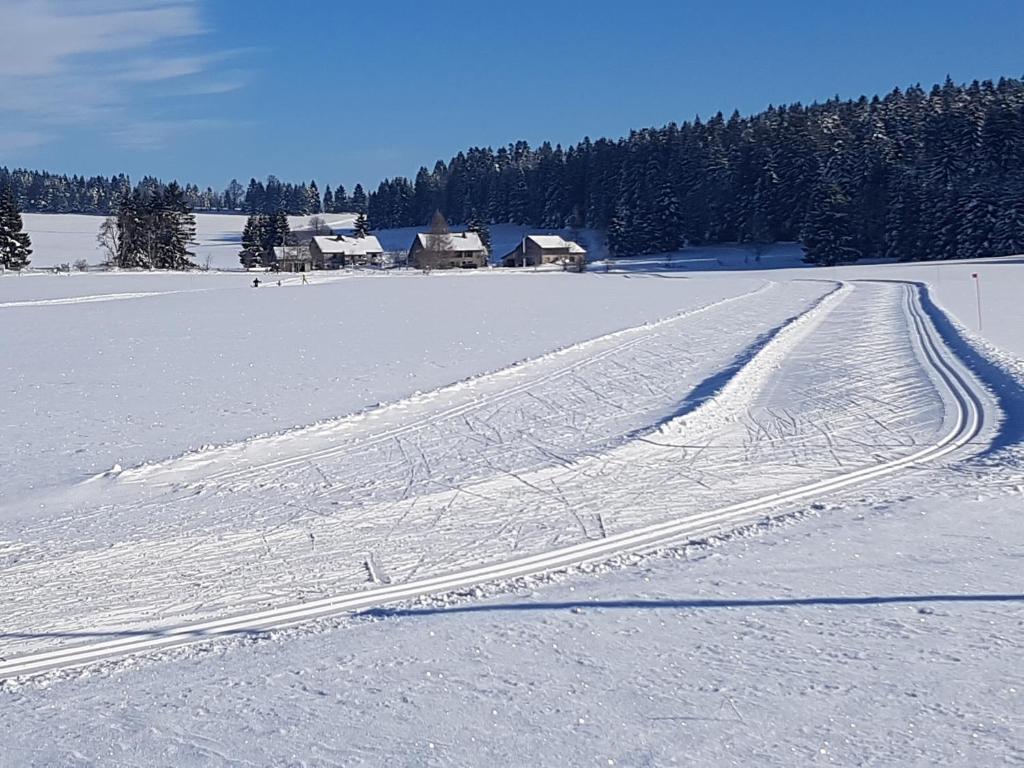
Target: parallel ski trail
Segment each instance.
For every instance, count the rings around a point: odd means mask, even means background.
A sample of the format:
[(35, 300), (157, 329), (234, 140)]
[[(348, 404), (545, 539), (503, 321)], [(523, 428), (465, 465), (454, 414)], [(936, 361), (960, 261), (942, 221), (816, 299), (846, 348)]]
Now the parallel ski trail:
[[(553, 468), (517, 480), (456, 488), (432, 500), (410, 499), (400, 514), (412, 515), (416, 505), (437, 524), (444, 516), (475, 509), (501, 486), (509, 493), (518, 486), (522, 504), (568, 509), (585, 540), (571, 545), (483, 564), (445, 568), (446, 557), (430, 562), (417, 553), (404, 581), (291, 605), (280, 605), (224, 618), (211, 619), (85, 645), (49, 649), (0, 662), (0, 677), (33, 674), (240, 633), (257, 632), (331, 614), (381, 605), (422, 595), (566, 567), (619, 554), (659, 547), (683, 537), (696, 537), (762, 518), (767, 510), (938, 461), (971, 443), (982, 431), (987, 401), (924, 316), (916, 293), (904, 285), (894, 297), (910, 331), (916, 358), (940, 389), (948, 406), (939, 437), (917, 444), (904, 441), (874, 462), (862, 454), (860, 466), (812, 468), (820, 476), (793, 484), (792, 477), (781, 477), (779, 489), (715, 508), (695, 509), (644, 525), (616, 529), (608, 514), (602, 514), (599, 538), (581, 520), (586, 507), (576, 506), (581, 488), (601, 499), (605, 511), (620, 509), (627, 513), (643, 502), (637, 495), (656, 496), (646, 477), (640, 485), (622, 481), (624, 469), (637, 470), (636, 457), (658, 466), (658, 454), (667, 453), (665, 467), (678, 466), (681, 456), (692, 455), (690, 448), (677, 448), (674, 460), (670, 442), (693, 436), (684, 423), (669, 425), (661, 434), (571, 466)], [(844, 303), (836, 298), (774, 341), (735, 380), (734, 392), (709, 403), (709, 425), (743, 407), (743, 389), (755, 385), (767, 393), (785, 379), (774, 373), (775, 359), (790, 355), (820, 331), (822, 321)], [(803, 415), (766, 407), (769, 420), (755, 433), (779, 429), (773, 440), (795, 432)], [(525, 517), (514, 525), (511, 517), (496, 528), (482, 527), (476, 539), (478, 547), (491, 538), (509, 536), (514, 540), (513, 552), (522, 546)], [(263, 601), (271, 593), (265, 590), (262, 597), (236, 595), (234, 606)], [(836, 450), (835, 423), (822, 442)], [(760, 467), (755, 470), (764, 485), (772, 485), (772, 476)], [(617, 483), (590, 488), (601, 477), (619, 478)], [(734, 451), (733, 467), (744, 470), (743, 455)], [(443, 575), (414, 578), (411, 574), (427, 569)], [(230, 540), (219, 541), (220, 555), (231, 548)], [(391, 563), (387, 571), (393, 576), (402, 571)], [(317, 584), (330, 584), (332, 580), (323, 573)], [(327, 557), (331, 556), (332, 540), (326, 536)], [(676, 489), (670, 486), (666, 501), (675, 498)], [(225, 593), (218, 602), (232, 603)], [(337, 573), (352, 568), (348, 561)]]
[[(433, 593), (462, 589), (484, 582), (509, 579), (572, 566), (620, 554), (660, 547), (682, 538), (701, 536), (763, 518), (765, 512), (783, 505), (829, 493), (937, 461), (967, 446), (981, 434), (986, 418), (987, 397), (939, 337), (922, 310), (917, 293), (907, 287), (902, 288), (902, 306), (922, 363), (940, 387), (950, 407), (942, 434), (928, 444), (900, 456), (710, 510), (701, 511), (544, 552), (538, 552), (495, 563), (459, 569), (453, 572), (237, 615), (83, 645), (48, 650), (0, 661), (0, 678), (36, 674), (233, 635), (260, 632), (342, 612), (364, 609)], [(789, 342), (785, 339), (772, 353), (782, 354)], [(821, 311), (834, 309), (835, 302)], [(793, 423), (789, 416), (780, 421)], [(763, 375), (755, 369), (750, 375)], [(529, 484), (538, 485), (536, 477)]]

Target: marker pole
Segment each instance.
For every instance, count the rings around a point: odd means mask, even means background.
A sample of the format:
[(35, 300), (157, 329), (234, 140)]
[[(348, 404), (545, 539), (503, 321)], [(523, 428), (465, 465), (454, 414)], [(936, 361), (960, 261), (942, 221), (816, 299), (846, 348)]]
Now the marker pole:
[(972, 273), (972, 277), (974, 280), (976, 288), (976, 300), (978, 324), (978, 328), (979, 332), (983, 330), (982, 311), (980, 284), (980, 278), (978, 273)]

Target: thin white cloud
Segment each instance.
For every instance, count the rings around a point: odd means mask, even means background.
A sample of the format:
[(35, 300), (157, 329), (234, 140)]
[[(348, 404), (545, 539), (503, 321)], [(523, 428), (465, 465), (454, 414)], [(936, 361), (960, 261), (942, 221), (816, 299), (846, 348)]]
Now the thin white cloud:
[(240, 74), (226, 78), (211, 66), (235, 55), (229, 51), (210, 52), (201, 50), (209, 32), (196, 0), (0, 0), (0, 50), (0, 98), (10, 136), (41, 136), (37, 144), (71, 126), (103, 134), (132, 148), (152, 148), (160, 143), (144, 136), (163, 136), (165, 142), (183, 135), (189, 125), (198, 130), (218, 122), (206, 116), (178, 115), (168, 130), (136, 130), (137, 126), (153, 126), (157, 121), (150, 110), (158, 107), (164, 113), (176, 107), (174, 99), (206, 93), (223, 93), (241, 86), (244, 81)]
[(176, 2), (165, 4), (146, 2), (116, 4), (83, 0), (73, 3), (48, 0), (4, 0), (0, 5), (4, 27), (3, 35), (5, 52), (0, 59), (0, 75), (14, 75), (26, 77), (56, 75), (66, 70), (75, 56), (107, 54), (147, 47), (160, 42), (200, 35), (205, 31), (194, 2)]

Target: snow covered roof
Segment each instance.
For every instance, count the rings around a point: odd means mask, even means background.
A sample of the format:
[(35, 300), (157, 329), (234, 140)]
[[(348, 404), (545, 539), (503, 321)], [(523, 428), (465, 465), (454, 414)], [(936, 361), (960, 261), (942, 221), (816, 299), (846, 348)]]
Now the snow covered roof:
[[(451, 242), (450, 249), (457, 252), (476, 252), (485, 250), (478, 234), (474, 232), (453, 232), (446, 236)], [(432, 246), (427, 239), (431, 235), (428, 233), (417, 233), (417, 241), (422, 248), (429, 250)]]
[(568, 248), (570, 254), (582, 254), (586, 252), (581, 246), (572, 241), (568, 241), (557, 235), (531, 235), (526, 238), (542, 249), (563, 249)]
[(361, 238), (339, 235), (333, 236), (317, 236), (313, 238), (321, 252), (324, 254), (354, 256), (382, 253), (383, 249), (376, 236), (368, 236)]

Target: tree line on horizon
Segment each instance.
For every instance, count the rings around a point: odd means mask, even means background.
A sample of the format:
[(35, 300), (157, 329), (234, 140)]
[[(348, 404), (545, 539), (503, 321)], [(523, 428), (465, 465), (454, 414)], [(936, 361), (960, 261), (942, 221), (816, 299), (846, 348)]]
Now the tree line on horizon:
[[(425, 225), (438, 209), (454, 222), (512, 223), (550, 229), (586, 227), (605, 231), (612, 255), (667, 253), (691, 244), (802, 241), (810, 263), (835, 264), (876, 256), (906, 260), (966, 258), (1024, 252), (1024, 81), (1014, 78), (958, 84), (949, 79), (927, 91), (917, 85), (879, 97), (774, 106), (752, 116), (716, 114), (713, 118), (634, 131), (620, 139), (585, 140), (566, 149), (546, 142), (533, 149), (524, 140), (501, 148), (472, 148), (411, 178), (387, 178), (368, 196), (359, 184), (350, 197), (342, 187), (320, 193), (315, 183), (287, 184), (272, 176), (244, 187), (235, 180), (221, 194), (186, 185), (181, 194), (191, 210), (228, 210), (266, 216), (350, 211), (367, 214), (374, 229)], [(133, 188), (126, 176), (86, 178), (0, 168), (0, 189), (9, 189), (25, 211), (110, 213), (135, 192), (167, 188), (161, 181), (148, 176)]]
[(977, 257), (1024, 252), (1024, 82), (1010, 78), (959, 85), (949, 80), (926, 91), (918, 85), (880, 97), (775, 106), (747, 118), (735, 113), (636, 131), (621, 140), (587, 139), (566, 149), (546, 143), (535, 149), (522, 141), (499, 149), (473, 148), (418, 172), (415, 178), (385, 179), (369, 197), (369, 217), (374, 228), (423, 225), (437, 208), (459, 223), (481, 217), (492, 223), (513, 223), (553, 229), (587, 227), (605, 231), (613, 255), (650, 254), (675, 251), (687, 244), (803, 242), (810, 263), (835, 264), (874, 256), (909, 260)]
[[(115, 214), (121, 201), (135, 194), (158, 194), (170, 185), (155, 177), (147, 176), (134, 185), (124, 173), (110, 177), (66, 175), (24, 169), (0, 167), (0, 190), (11, 190), (20, 211), (28, 213), (76, 213), (105, 216)], [(321, 196), (316, 180), (296, 184), (281, 181), (271, 174), (264, 182), (252, 178), (247, 187), (233, 179), (224, 190), (218, 192), (209, 187), (204, 190), (190, 183), (181, 187), (182, 198), (192, 211), (229, 213), (307, 215), (322, 213), (366, 212), (368, 196), (361, 185), (357, 184), (350, 195), (340, 183), (334, 190), (328, 185)]]

